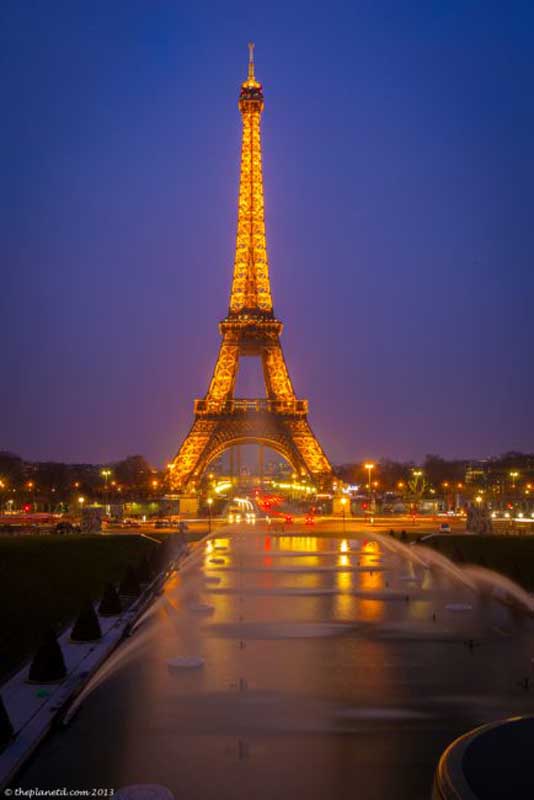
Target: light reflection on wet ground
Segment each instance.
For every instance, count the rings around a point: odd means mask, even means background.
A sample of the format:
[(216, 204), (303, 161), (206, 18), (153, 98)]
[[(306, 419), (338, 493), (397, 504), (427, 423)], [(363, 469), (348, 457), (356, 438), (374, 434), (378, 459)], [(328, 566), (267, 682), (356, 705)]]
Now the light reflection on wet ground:
[[(433, 770), (442, 749), (455, 736), (484, 721), (534, 710), (534, 699), (517, 684), (530, 671), (534, 648), (530, 621), (450, 580), (443, 573), (412, 563), (371, 539), (324, 539), (305, 536), (274, 536), (249, 531), (232, 533), (200, 546), (196, 563), (170, 581), (164, 595), (135, 635), (137, 643), (131, 654), (85, 701), (68, 730), (52, 735), (16, 783), (25, 787), (117, 787), (137, 782), (166, 784), (178, 798), (276, 798), (344, 796), (349, 790), (359, 798), (429, 798)], [(202, 669), (170, 673), (166, 660), (181, 656), (200, 656), (206, 661)], [(449, 603), (471, 605), (472, 611), (457, 613), (446, 610)]]

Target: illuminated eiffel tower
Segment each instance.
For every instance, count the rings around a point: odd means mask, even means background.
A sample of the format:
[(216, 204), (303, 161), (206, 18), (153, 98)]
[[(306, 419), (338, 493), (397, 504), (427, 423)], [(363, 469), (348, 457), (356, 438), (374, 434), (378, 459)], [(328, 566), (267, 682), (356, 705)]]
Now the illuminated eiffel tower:
[[(229, 448), (246, 443), (255, 443), (272, 448), (288, 461), (299, 476), (309, 478), (316, 486), (323, 486), (332, 476), (332, 467), (307, 421), (308, 401), (296, 397), (285, 361), (280, 341), (283, 325), (273, 314), (265, 231), (260, 126), (260, 120), (264, 105), (262, 86), (255, 77), (252, 43), (249, 47), (248, 79), (242, 84), (239, 100), (243, 126), (237, 232), (233, 277), (228, 315), (219, 325), (222, 340), (212, 379), (205, 397), (194, 402), (194, 423), (169, 468), (169, 483), (173, 491), (195, 491), (208, 464)], [(261, 357), (267, 397), (260, 399), (236, 399), (234, 393), (241, 355)]]

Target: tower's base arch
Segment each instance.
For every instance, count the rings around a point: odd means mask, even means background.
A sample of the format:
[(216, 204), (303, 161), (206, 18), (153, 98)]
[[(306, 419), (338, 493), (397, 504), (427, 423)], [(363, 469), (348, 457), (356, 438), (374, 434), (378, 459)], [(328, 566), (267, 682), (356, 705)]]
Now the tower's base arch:
[(219, 457), (226, 450), (237, 445), (252, 444), (261, 444), (273, 450), (283, 457), (300, 477), (305, 477), (318, 486), (323, 485), (325, 480), (331, 479), (330, 467), (311, 429), (304, 413), (281, 413), (277, 410), (270, 410), (268, 401), (261, 401), (261, 405), (251, 408), (251, 403), (260, 404), (260, 401), (237, 401), (223, 414), (204, 414), (202, 406), (198, 407), (195, 421), (179, 452), (170, 467), (170, 482), (173, 490), (190, 492), (198, 489), (203, 476), (211, 462)]

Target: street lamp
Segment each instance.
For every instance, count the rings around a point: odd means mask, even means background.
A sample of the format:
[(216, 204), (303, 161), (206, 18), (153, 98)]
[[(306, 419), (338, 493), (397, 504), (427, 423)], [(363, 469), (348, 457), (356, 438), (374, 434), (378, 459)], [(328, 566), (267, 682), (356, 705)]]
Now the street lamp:
[(209, 516), (209, 533), (211, 533), (212, 527), (212, 514), (211, 510), (213, 502), (213, 498), (209, 497), (207, 500)]
[(112, 473), (110, 469), (102, 469), (101, 471), (101, 475), (103, 476), (105, 481), (104, 494), (105, 495), (104, 499), (106, 503), (109, 503), (108, 486), (108, 480)]
[(368, 472), (368, 487), (369, 495), (371, 492), (371, 475), (372, 471), (375, 467), (375, 463), (365, 463), (364, 466), (365, 468)]
[(345, 507), (347, 503), (347, 498), (342, 496), (341, 501), (342, 508), (343, 522), (343, 533), (345, 533), (346, 526), (345, 517)]

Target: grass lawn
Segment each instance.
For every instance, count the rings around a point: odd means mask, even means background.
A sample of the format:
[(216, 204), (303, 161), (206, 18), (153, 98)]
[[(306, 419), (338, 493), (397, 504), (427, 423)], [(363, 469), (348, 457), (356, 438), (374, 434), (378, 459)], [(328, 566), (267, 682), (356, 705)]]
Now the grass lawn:
[(48, 535), (0, 536), (0, 678), (4, 678), (33, 653), (45, 629), (51, 624), (58, 630), (64, 628), (78, 613), (82, 604), (89, 599), (100, 599), (105, 581), (119, 582), (128, 564), (137, 564), (144, 554), (149, 555), (155, 544), (138, 535)]

